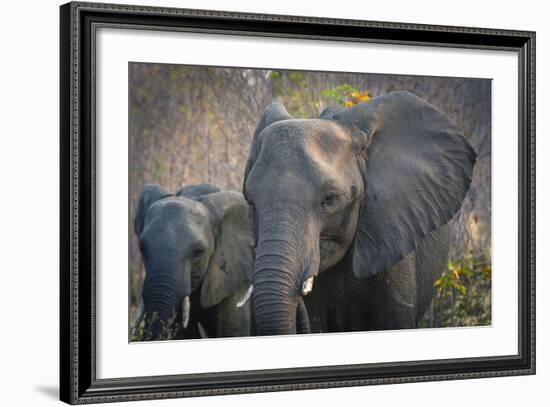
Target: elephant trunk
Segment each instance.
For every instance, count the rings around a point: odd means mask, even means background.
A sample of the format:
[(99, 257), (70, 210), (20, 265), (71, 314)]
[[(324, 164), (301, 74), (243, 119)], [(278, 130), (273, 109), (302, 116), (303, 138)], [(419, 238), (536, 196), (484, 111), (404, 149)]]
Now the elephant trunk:
[(306, 277), (312, 273), (311, 266), (320, 263), (311, 260), (305, 253), (309, 253), (305, 243), (307, 239), (304, 233), (305, 223), (302, 213), (296, 213), (298, 208), (287, 203), (278, 203), (259, 215), (258, 238), (254, 273), (253, 277), (254, 291), (254, 306), (257, 334), (262, 335), (273, 335), (303, 333), (309, 332), (309, 321), (305, 306), (303, 302), (301, 288)]
[(160, 274), (150, 279), (146, 279), (144, 286), (142, 295), (145, 306), (145, 325), (142, 337), (145, 340), (156, 340), (160, 339), (173, 321), (176, 313), (176, 308), (181, 297), (176, 289), (177, 285), (175, 281), (167, 275)]
[(254, 299), (254, 305), (257, 335), (268, 335), (291, 334), (296, 333), (297, 293), (285, 293), (285, 284), (277, 281), (281, 281), (280, 269), (273, 267), (268, 268), (258, 268), (258, 276), (255, 280)]

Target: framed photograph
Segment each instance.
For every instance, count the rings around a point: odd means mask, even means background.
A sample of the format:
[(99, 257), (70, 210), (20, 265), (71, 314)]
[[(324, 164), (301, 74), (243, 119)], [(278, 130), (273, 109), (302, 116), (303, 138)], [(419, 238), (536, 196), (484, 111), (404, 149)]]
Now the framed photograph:
[(535, 374), (535, 33), (503, 30), (72, 2), (60, 7), (61, 142), (60, 400), (75, 404), (516, 375)]

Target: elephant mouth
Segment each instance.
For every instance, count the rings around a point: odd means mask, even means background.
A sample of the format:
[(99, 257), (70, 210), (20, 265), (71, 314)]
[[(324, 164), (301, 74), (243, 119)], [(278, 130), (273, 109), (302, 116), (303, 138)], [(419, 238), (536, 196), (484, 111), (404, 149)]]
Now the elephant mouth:
[(300, 298), (297, 309), (296, 322), (296, 334), (307, 334), (311, 333), (311, 328), (309, 316), (304, 302), (302, 297)]

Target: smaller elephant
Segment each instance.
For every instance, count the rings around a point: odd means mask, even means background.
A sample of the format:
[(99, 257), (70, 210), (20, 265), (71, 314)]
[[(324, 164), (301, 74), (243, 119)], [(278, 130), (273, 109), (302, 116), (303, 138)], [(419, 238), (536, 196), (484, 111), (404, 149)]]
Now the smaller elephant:
[(254, 261), (253, 238), (249, 228), (248, 205), (240, 192), (224, 191), (207, 184), (194, 185), (183, 187), (174, 195), (167, 192), (158, 185), (146, 184), (141, 194), (134, 223), (134, 229), (139, 243), (140, 251), (146, 274), (142, 290), (142, 297), (132, 332), (132, 337), (145, 319), (141, 340), (176, 339), (208, 337), (249, 336), (251, 329), (251, 310), (248, 300), (251, 293), (250, 284)]

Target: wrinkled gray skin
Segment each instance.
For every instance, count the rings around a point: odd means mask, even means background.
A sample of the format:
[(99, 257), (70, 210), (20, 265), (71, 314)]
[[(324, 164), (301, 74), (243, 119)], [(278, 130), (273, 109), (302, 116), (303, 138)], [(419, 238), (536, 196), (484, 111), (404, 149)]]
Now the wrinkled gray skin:
[[(293, 119), (279, 102), (268, 106), (255, 133), (246, 169), (243, 191), (249, 205), (256, 246), (253, 298), (257, 333), (261, 335), (410, 328), (416, 327), (433, 295), (432, 283), (445, 267), (449, 248), (449, 221), (459, 209), (470, 184), (476, 153), (448, 118), (427, 102), (407, 92), (393, 92), (347, 109), (330, 108), (317, 119)], [(307, 280), (314, 277), (310, 293)]]
[[(207, 184), (186, 186), (173, 196), (157, 185), (147, 184), (142, 191), (134, 224), (146, 273), (142, 293), (145, 323), (142, 339), (154, 340), (159, 338), (164, 329), (172, 329), (172, 339), (188, 338), (250, 335), (250, 301), (244, 307), (236, 307), (237, 303), (245, 294), (250, 283), (253, 266), (253, 243), (248, 220), (248, 207), (241, 193), (224, 191)], [(185, 297), (190, 297), (189, 307), (184, 307)], [(188, 323), (184, 329), (186, 319)]]

